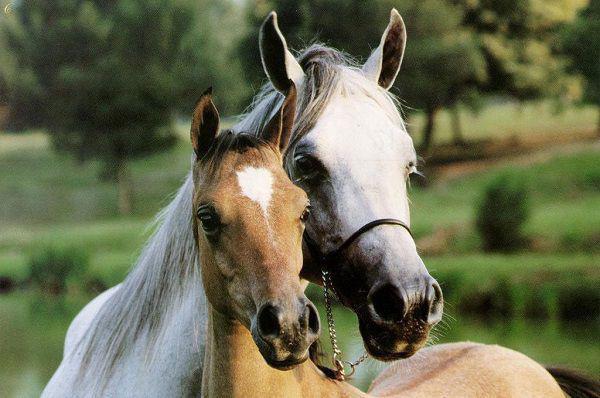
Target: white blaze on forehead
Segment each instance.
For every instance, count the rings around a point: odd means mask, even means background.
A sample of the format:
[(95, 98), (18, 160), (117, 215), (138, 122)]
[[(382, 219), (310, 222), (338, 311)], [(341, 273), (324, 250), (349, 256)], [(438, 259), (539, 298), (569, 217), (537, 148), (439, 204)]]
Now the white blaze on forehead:
[(264, 214), (266, 215), (272, 197), (273, 189), (273, 178), (272, 174), (269, 170), (264, 168), (247, 167), (242, 170), (237, 172), (238, 181), (242, 194), (251, 200), (259, 204)]

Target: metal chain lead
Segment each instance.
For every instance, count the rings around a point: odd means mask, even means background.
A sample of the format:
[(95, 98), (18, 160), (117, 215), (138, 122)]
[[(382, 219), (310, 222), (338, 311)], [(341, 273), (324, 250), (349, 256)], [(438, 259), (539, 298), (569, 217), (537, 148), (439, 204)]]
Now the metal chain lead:
[[(329, 285), (331, 286), (328, 270), (322, 269), (323, 290), (326, 313), (328, 324), (328, 329), (333, 353), (332, 360), (337, 372), (337, 378), (343, 381), (347, 377), (351, 377), (355, 372), (357, 366), (366, 360), (368, 355), (365, 351), (357, 360), (353, 362), (342, 359), (342, 353), (338, 346), (336, 331), (331, 302)], [(344, 365), (347, 364), (350, 368), (350, 373), (346, 374)]]

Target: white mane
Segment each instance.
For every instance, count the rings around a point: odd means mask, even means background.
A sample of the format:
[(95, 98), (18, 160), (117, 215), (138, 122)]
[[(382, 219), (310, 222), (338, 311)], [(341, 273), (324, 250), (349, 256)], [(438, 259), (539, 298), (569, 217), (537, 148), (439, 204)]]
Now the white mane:
[[(81, 376), (93, 377), (99, 387), (109, 378), (116, 362), (136, 344), (145, 344), (148, 353), (147, 358), (152, 358), (152, 350), (160, 336), (170, 311), (180, 305), (185, 296), (195, 295), (199, 307), (205, 305), (196, 244), (194, 240), (192, 203), (193, 183), (190, 172), (172, 202), (160, 212), (156, 220), (158, 227), (147, 243), (135, 265), (118, 290), (102, 307), (93, 325), (82, 339), (80, 344), (85, 344), (85, 352)], [(305, 81), (298, 94), (297, 115), (290, 153), (294, 153), (294, 147), (303, 136), (308, 133), (329, 103), (338, 95), (362, 94), (376, 102), (390, 118), (402, 124), (395, 98), (376, 83), (365, 78), (360, 69), (346, 56), (336, 50), (318, 45), (313, 45), (299, 55), (299, 61), (305, 72)], [(237, 132), (245, 132), (258, 135), (283, 100), (283, 95), (276, 91), (271, 84), (266, 84), (233, 130)], [(189, 342), (195, 346), (199, 342)]]

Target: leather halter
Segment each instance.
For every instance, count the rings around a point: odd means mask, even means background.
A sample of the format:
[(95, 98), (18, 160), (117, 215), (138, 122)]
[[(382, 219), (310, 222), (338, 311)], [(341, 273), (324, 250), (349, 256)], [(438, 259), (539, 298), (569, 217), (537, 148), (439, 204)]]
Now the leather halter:
[(339, 258), (340, 254), (355, 242), (363, 234), (378, 226), (385, 225), (396, 225), (402, 227), (409, 233), (411, 237), (413, 236), (409, 226), (400, 220), (391, 218), (384, 218), (372, 221), (361, 227), (348, 238), (337, 248), (327, 253), (323, 253), (318, 246), (314, 239), (309, 236), (307, 232), (304, 233), (303, 238), (314, 261), (317, 261), (322, 268), (327, 269), (329, 264)]

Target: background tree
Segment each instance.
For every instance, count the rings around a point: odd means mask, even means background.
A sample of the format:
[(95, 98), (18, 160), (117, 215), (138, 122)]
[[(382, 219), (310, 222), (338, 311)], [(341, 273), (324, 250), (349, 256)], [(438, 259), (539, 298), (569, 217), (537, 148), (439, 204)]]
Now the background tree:
[(570, 25), (568, 25), (563, 33), (563, 44), (565, 52), (570, 56), (570, 61), (569, 69), (579, 74), (584, 78), (584, 86), (582, 102), (598, 107), (599, 115), (597, 130), (600, 135), (600, 24), (600, 0), (591, 0), (588, 6), (582, 10), (577, 19)]
[(434, 136), (436, 116), (443, 107), (455, 107), (458, 102), (473, 98), (477, 93), (477, 87), (485, 81), (486, 77), (484, 60), (473, 33), (461, 26), (461, 10), (447, 3), (432, 0), (412, 1), (401, 12), (407, 22), (407, 34), (409, 39), (402, 68), (395, 85), (400, 95), (408, 107), (424, 111), (426, 118), (420, 147), (421, 151), (427, 152), (432, 146)]
[(233, 107), (238, 97), (234, 86), (235, 78), (227, 79), (227, 71), (237, 72), (235, 62), (225, 64), (226, 47), (221, 47), (211, 26), (221, 22), (219, 16), (229, 11), (222, 3), (186, 0), (32, 0), (18, 4), (4, 27), (3, 35), (6, 43), (3, 56), (10, 56), (12, 62), (0, 69), (7, 86), (13, 127), (43, 127), (50, 133), (54, 147), (72, 154), (81, 160), (100, 159), (104, 165), (104, 175), (114, 177), (118, 183), (119, 208), (122, 213), (130, 213), (132, 205), (131, 191), (127, 164), (132, 159), (168, 148), (176, 140), (171, 124), (175, 109), (183, 109), (185, 114), (189, 113), (197, 96), (210, 84), (221, 85), (222, 100)]
[(565, 61), (557, 51), (558, 35), (563, 25), (574, 19), (579, 9), (586, 4), (587, 0), (508, 0), (500, 1), (478, 0), (448, 0), (462, 8), (463, 25), (477, 34), (479, 46), (485, 58), (488, 77), (484, 85), (480, 86), (480, 90), (489, 93), (508, 95), (519, 100), (523, 100), (555, 95), (565, 95), (572, 86), (572, 80), (565, 75)]

